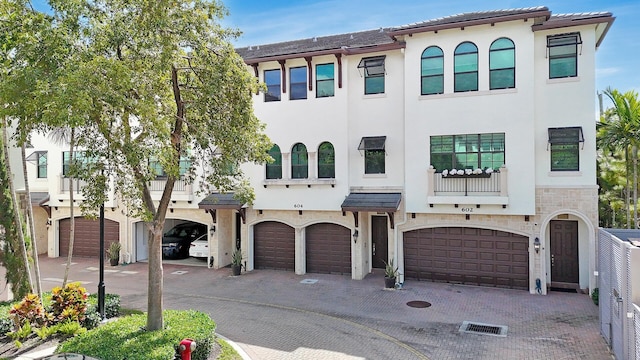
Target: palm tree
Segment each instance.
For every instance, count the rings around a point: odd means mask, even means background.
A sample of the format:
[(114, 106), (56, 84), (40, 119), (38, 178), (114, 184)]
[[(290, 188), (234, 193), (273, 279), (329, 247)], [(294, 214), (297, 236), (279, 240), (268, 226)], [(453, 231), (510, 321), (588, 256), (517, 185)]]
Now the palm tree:
[(624, 94), (614, 89), (608, 88), (604, 93), (613, 102), (613, 107), (606, 110), (601, 118), (598, 128), (597, 140), (601, 149), (612, 151), (623, 151), (626, 164), (626, 175), (627, 180), (626, 193), (627, 227), (630, 228), (631, 214), (630, 198), (631, 193), (629, 185), (629, 168), (631, 168), (633, 173), (633, 210), (634, 228), (638, 227), (637, 221), (638, 155), (638, 149), (640, 145), (640, 103), (638, 100), (638, 94), (634, 91), (628, 91)]

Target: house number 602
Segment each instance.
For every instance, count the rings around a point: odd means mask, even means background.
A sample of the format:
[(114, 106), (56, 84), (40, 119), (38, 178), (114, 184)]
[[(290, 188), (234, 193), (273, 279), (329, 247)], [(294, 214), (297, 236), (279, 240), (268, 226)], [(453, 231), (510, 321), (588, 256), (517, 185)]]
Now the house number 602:
[(301, 204), (294, 204), (294, 208), (298, 209), (303, 208), (303, 205)]
[(463, 208), (460, 210), (464, 213), (469, 213), (473, 212), (473, 208)]

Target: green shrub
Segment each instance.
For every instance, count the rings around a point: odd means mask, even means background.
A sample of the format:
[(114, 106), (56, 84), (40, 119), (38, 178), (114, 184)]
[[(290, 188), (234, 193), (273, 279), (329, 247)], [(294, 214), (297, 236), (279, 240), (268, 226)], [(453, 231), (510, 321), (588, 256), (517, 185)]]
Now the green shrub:
[(186, 311), (166, 310), (164, 314), (165, 329), (157, 331), (143, 331), (146, 321), (146, 314), (123, 317), (68, 340), (58, 346), (56, 352), (75, 352), (103, 359), (152, 360), (163, 360), (172, 359), (175, 353), (174, 347), (184, 338), (189, 338), (196, 341), (197, 346), (192, 356), (192, 360), (206, 360), (209, 355), (215, 334), (215, 323), (207, 314), (191, 310)]
[[(120, 297), (118, 294), (105, 294), (105, 317), (108, 318), (119, 317), (121, 308)], [(91, 294), (87, 299), (88, 305), (94, 305), (97, 313), (98, 300), (97, 294)]]
[(594, 288), (591, 294), (591, 296), (592, 300), (597, 307), (599, 304), (599, 288)]
[(0, 318), (0, 337), (13, 329), (13, 322), (8, 318)]

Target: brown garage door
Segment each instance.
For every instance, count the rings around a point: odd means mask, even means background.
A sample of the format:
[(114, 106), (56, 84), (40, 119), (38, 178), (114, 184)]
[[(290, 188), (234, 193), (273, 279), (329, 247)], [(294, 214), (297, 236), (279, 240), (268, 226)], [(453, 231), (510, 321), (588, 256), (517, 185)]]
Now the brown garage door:
[(339, 225), (326, 223), (321, 223), (312, 225), (306, 228), (306, 271), (313, 273), (328, 273), (351, 274), (351, 234), (350, 229)]
[(272, 269), (295, 270), (295, 235), (294, 228), (282, 223), (276, 222), (263, 222), (254, 226), (254, 254), (255, 268), (260, 269), (268, 268)]
[[(99, 257), (99, 242), (100, 232), (98, 220), (91, 220), (84, 218), (75, 218), (75, 227), (73, 255), (81, 257)], [(66, 257), (68, 253), (70, 236), (69, 237), (70, 225), (70, 219), (64, 219), (60, 221), (59, 232), (60, 256)], [(105, 250), (109, 243), (119, 241), (119, 224), (111, 220), (105, 219), (104, 225), (105, 241)]]
[(404, 233), (404, 247), (405, 277), (413, 279), (438, 281), (488, 286), (528, 289), (528, 238), (523, 236), (500, 231), (471, 228), (431, 228), (411, 231)]

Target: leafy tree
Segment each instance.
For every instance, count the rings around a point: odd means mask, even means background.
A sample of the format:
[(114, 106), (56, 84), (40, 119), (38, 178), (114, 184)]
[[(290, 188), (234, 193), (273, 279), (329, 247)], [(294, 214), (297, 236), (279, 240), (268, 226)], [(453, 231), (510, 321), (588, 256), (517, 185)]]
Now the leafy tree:
[[(627, 229), (630, 228), (632, 218), (636, 229), (638, 216), (637, 212), (638, 166), (638, 149), (640, 145), (640, 105), (637, 92), (629, 91), (622, 93), (617, 90), (608, 88), (604, 93), (611, 101), (614, 106), (605, 111), (598, 125), (597, 141), (601, 150), (615, 156), (620, 153), (624, 154), (624, 159), (626, 166), (626, 197)], [(631, 171), (633, 178), (631, 186), (629, 184), (629, 175)], [(633, 208), (633, 218), (631, 214), (631, 208)], [(630, 203), (633, 198), (633, 204)]]
[(13, 189), (9, 163), (6, 122), (2, 121), (0, 124), (1, 131), (0, 142), (0, 230), (0, 234), (2, 241), (1, 255), (2, 263), (7, 270), (5, 275), (7, 282), (11, 284), (11, 290), (16, 298), (20, 298), (32, 291), (29, 268), (27, 259), (26, 248), (20, 221), (16, 221), (19, 217), (15, 205)]
[[(0, 93), (12, 101), (3, 111), (21, 120), (22, 133), (63, 127), (76, 128), (76, 147), (84, 150), (85, 161), (74, 176), (87, 182), (83, 190), (85, 198), (81, 205), (84, 214), (94, 210), (105, 201), (108, 187), (113, 186), (131, 215), (139, 217), (150, 224), (147, 331), (163, 328), (162, 309), (163, 274), (161, 242), (166, 214), (175, 182), (181, 178), (180, 161), (186, 157), (193, 166), (185, 176), (187, 180), (200, 179), (201, 191), (234, 191), (238, 200), (251, 203), (254, 196), (252, 189), (247, 187), (239, 164), (249, 162), (266, 162), (270, 143), (252, 109), (252, 94), (258, 85), (229, 41), (239, 32), (222, 28), (217, 22), (227, 12), (218, 1), (196, 0), (189, 1), (103, 0), (51, 0), (52, 16), (33, 15), (32, 23), (43, 24), (24, 29), (27, 33), (12, 56), (22, 61), (12, 63), (11, 84), (0, 85)], [(156, 166), (150, 166), (151, 160), (160, 165), (167, 176), (166, 184), (159, 202), (153, 201), (148, 184), (156, 175)]]

